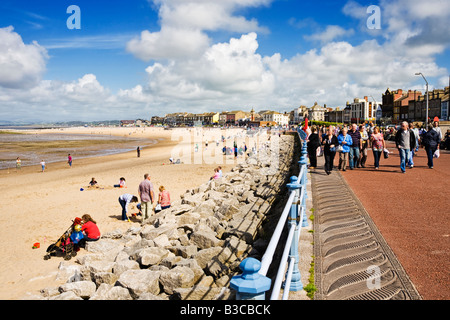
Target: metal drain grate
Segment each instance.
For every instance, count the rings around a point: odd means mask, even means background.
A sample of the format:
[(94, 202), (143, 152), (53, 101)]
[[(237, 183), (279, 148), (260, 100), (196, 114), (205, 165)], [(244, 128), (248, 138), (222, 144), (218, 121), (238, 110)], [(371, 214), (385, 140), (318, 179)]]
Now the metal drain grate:
[[(361, 204), (352, 191), (345, 182), (339, 172), (334, 172), (330, 175), (317, 171), (311, 173), (313, 206), (315, 210), (314, 229), (315, 283), (317, 288), (315, 300), (417, 300), (421, 299), (407, 275)], [(376, 285), (369, 285), (376, 278)]]

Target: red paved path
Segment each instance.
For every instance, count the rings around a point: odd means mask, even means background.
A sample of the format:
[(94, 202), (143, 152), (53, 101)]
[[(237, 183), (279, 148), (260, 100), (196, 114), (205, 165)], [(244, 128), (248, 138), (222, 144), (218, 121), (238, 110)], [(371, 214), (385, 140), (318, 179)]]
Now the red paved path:
[(406, 271), (422, 297), (427, 300), (437, 300), (450, 299), (450, 194), (450, 151), (443, 151), (440, 158), (435, 161), (433, 170), (428, 168), (425, 150), (421, 148), (415, 159), (415, 165), (413, 169), (407, 169), (405, 174), (401, 174), (399, 156), (394, 144), (388, 141), (388, 147), (391, 152), (389, 159), (382, 159), (380, 163), (380, 170), (374, 171), (372, 151), (369, 151), (365, 169), (358, 169), (341, 172), (345, 179), (362, 203)]

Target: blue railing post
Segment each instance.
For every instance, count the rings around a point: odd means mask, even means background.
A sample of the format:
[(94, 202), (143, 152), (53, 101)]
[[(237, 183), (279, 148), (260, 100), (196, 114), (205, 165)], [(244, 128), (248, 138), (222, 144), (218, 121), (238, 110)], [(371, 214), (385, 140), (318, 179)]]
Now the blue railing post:
[(253, 258), (244, 259), (238, 267), (244, 272), (240, 275), (234, 276), (230, 282), (230, 287), (236, 291), (236, 300), (265, 300), (265, 292), (270, 291), (271, 283), (271, 279), (264, 276), (258, 273), (261, 268), (261, 263), (257, 260)]
[(297, 177), (294, 176), (290, 178), (290, 182), (287, 186), (290, 192), (294, 191), (295, 193), (294, 201), (292, 202), (291, 207), (290, 214), (288, 220), (288, 231), (291, 227), (295, 226), (294, 236), (291, 244), (290, 245), (289, 259), (293, 258), (295, 259), (292, 276), (290, 287), (290, 291), (299, 291), (303, 289), (303, 285), (301, 281), (301, 276), (300, 271), (298, 266), (299, 262), (299, 258), (298, 243), (300, 232), (299, 228), (300, 216), (299, 218), (300, 209), (299, 203), (300, 197), (300, 189), (302, 186), (300, 185)]

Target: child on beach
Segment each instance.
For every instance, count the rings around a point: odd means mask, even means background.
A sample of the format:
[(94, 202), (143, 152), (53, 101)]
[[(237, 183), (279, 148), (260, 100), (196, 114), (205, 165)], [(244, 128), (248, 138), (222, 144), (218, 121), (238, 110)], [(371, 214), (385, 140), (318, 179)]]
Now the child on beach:
[(214, 171), (215, 172), (214, 175), (209, 179), (212, 180), (219, 179), (220, 177), (219, 169), (217, 168), (215, 168)]
[(20, 157), (17, 157), (16, 162), (16, 169), (20, 169), (19, 170), (21, 169), (21, 161)]
[(46, 171), (45, 170), (46, 165), (44, 160), (41, 160), (40, 165), (41, 163), (42, 172)]
[(119, 188), (125, 188), (126, 184), (126, 181), (124, 177), (121, 177), (119, 181), (119, 184), (114, 185), (114, 187)]
[(92, 188), (98, 188), (98, 184), (94, 177), (93, 177), (89, 183), (89, 186), (87, 187)]
[(166, 190), (164, 186), (160, 186), (159, 189), (160, 192), (158, 196), (158, 204), (160, 204), (162, 210), (170, 208), (171, 205), (170, 196), (169, 192)]

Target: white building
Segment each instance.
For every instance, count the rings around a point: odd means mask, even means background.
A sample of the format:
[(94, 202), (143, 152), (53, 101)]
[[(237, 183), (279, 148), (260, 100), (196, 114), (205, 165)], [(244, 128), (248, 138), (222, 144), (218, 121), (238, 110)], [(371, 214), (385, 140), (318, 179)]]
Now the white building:
[(298, 124), (304, 121), (305, 117), (309, 116), (308, 115), (308, 108), (305, 106), (301, 106), (293, 110), (294, 114), (293, 115), (293, 120), (294, 124)]
[(314, 121), (325, 121), (325, 113), (327, 110), (326, 108), (318, 105), (316, 101), (313, 107), (309, 109), (308, 114), (309, 120)]
[(368, 101), (368, 97), (364, 97), (364, 99), (356, 98), (354, 99), (353, 103), (347, 103), (347, 107), (350, 107), (350, 121), (354, 123), (362, 123), (366, 121), (371, 121), (375, 122), (377, 117), (377, 111), (380, 106), (381, 108), (381, 103), (371, 102)]
[(268, 122), (275, 122), (280, 126), (288, 126), (289, 124), (289, 116), (287, 113), (286, 115), (275, 111), (268, 111), (264, 113), (263, 112), (262, 118), (263, 116), (263, 121)]

